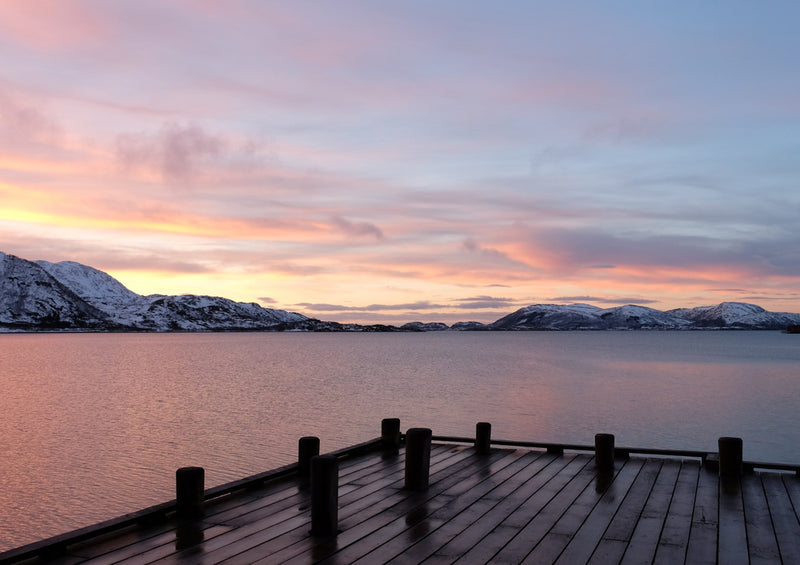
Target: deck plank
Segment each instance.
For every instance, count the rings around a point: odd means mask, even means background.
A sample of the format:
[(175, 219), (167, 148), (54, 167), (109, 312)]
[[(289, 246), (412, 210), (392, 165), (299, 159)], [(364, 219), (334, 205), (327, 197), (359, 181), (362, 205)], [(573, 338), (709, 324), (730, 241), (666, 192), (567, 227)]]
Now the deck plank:
[(699, 473), (686, 556), (686, 562), (701, 565), (715, 565), (717, 561), (717, 548), (719, 501), (719, 482), (717, 474), (706, 469), (701, 469)]
[[(294, 506), (308, 505), (308, 481), (279, 481), (254, 490), (244, 496), (237, 496), (213, 505), (206, 512), (206, 521), (221, 525), (236, 525), (240, 523), (248, 523), (273, 514), (277, 511)], [(402, 463), (395, 458), (388, 460), (381, 458), (365, 458), (361, 459), (347, 459), (340, 464), (340, 482), (347, 486), (339, 492), (344, 493), (353, 490), (346, 485), (356, 485), (365, 477), (369, 478), (393, 468), (398, 468)], [(268, 488), (269, 494), (263, 494)]]
[(557, 458), (535, 474), (519, 489), (496, 506), (494, 516), (501, 521), (484, 537), (453, 562), (466, 564), (477, 563), (488, 563), (514, 536), (518, 530), (520, 522), (525, 523), (542, 508), (563, 485), (555, 478), (571, 473), (584, 467), (584, 461), (569, 454)]
[(673, 495), (680, 470), (680, 462), (676, 460), (668, 460), (663, 463), (659, 474), (637, 524), (630, 542), (621, 562), (625, 565), (649, 563), (653, 561), (667, 513)]
[[(216, 563), (228, 560), (248, 562), (254, 556), (278, 554), (300, 542), (313, 543), (310, 533), (310, 508), (305, 507), (286, 516), (271, 516), (239, 529), (247, 531), (245, 537), (240, 537), (231, 543), (207, 550), (203, 557), (203, 563)], [(375, 475), (371, 482), (365, 482), (358, 488), (339, 498), (339, 507), (340, 530), (348, 531), (352, 530), (342, 524), (351, 516), (360, 514), (366, 509), (376, 512), (380, 512), (401, 500), (401, 496), (393, 496), (392, 486), (402, 482), (402, 463), (396, 467), (389, 467), (393, 472)], [(458, 469), (462, 460), (471, 454), (465, 450), (446, 449), (439, 446), (431, 453), (431, 469), (432, 473)], [(388, 495), (383, 493), (388, 490)]]
[(382, 562), (395, 564), (404, 563), (419, 563), (434, 553), (468, 525), (487, 511), (490, 505), (496, 504), (496, 500), (485, 498), (489, 493), (503, 484), (507, 479), (516, 475), (528, 462), (517, 453), (510, 450), (507, 455), (492, 466), (492, 476), (483, 475), (473, 484), (469, 481), (462, 482), (445, 492), (451, 499), (434, 511), (425, 519), (415, 523), (407, 516), (406, 521), (414, 524), (401, 535), (395, 537), (353, 563), (367, 563)]
[(800, 477), (793, 475), (786, 474), (781, 477), (796, 513), (800, 518)]
[(766, 564), (780, 562), (780, 556), (775, 531), (772, 525), (771, 517), (760, 475), (746, 474), (741, 480), (747, 538), (748, 552), (751, 565)]
[[(473, 486), (482, 480), (482, 471), (508, 454), (502, 451), (495, 451), (487, 457), (480, 457), (473, 454), (466, 464), (452, 473), (432, 475), (430, 488), (424, 493), (401, 490), (402, 499), (388, 511), (376, 515), (339, 535), (328, 554), (320, 563), (351, 563), (381, 546), (398, 535), (402, 535), (421, 523), (425, 529), (444, 523), (441, 518), (432, 517), (437, 510), (452, 500), (455, 492), (467, 486)], [(286, 563), (305, 562), (310, 554), (318, 558), (327, 553), (321, 549), (325, 546), (311, 539), (310, 547), (293, 559), (288, 559)], [(412, 535), (411, 539), (418, 539)]]
[(664, 524), (656, 550), (654, 565), (670, 565), (685, 562), (688, 546), (700, 467), (699, 462), (683, 460)]
[[(479, 501), (481, 513), (469, 522), (436, 550), (424, 563), (451, 562), (467, 552), (499, 525), (512, 509), (519, 505), (531, 495), (531, 480), (553, 462), (555, 458), (553, 454), (538, 453), (522, 456), (519, 461), (525, 464), (524, 468), (503, 482)], [(463, 523), (468, 516), (462, 514), (459, 521)]]
[[(604, 481), (597, 483), (596, 488), (600, 497), (576, 532), (566, 540), (554, 536), (549, 551), (545, 553), (545, 546), (540, 545), (529, 555), (526, 561), (532, 563), (536, 563), (536, 559), (545, 554), (553, 555), (554, 559), (550, 562), (570, 564), (587, 562), (614, 516), (644, 464), (645, 460), (640, 458), (632, 458), (623, 461), (613, 481), (609, 485)], [(562, 548), (557, 555), (554, 550)]]
[(800, 563), (800, 522), (786, 490), (780, 474), (776, 473), (763, 473), (762, 481), (777, 539), (780, 556), (783, 563)]
[(549, 454), (543, 454), (530, 464), (517, 476), (502, 485), (502, 492), (493, 493), (488, 499), (490, 503), (488, 511), (470, 524), (460, 533), (443, 546), (425, 562), (452, 562), (464, 555), (470, 556), (467, 558), (479, 563), (479, 556), (470, 553), (477, 550), (487, 555), (488, 560), (505, 542), (505, 534), (510, 534), (510, 529), (501, 527), (504, 520), (533, 496), (537, 490), (557, 473), (565, 468), (568, 460)]
[[(111, 552), (93, 559), (86, 560), (85, 563), (93, 565), (99, 565), (149, 563), (161, 557), (175, 553), (179, 550), (176, 546), (177, 540), (175, 531), (170, 532), (150, 539), (147, 544), (134, 544), (117, 551)], [(204, 529), (204, 539), (212, 539), (228, 530), (228, 528), (220, 526)]]
[(724, 482), (720, 480), (719, 497), (718, 552), (717, 556), (719, 563), (735, 565), (749, 565), (747, 537), (741, 488), (739, 481), (729, 479)]
[[(304, 553), (314, 556), (315, 561), (320, 559), (345, 544), (345, 540), (355, 535), (357, 539), (366, 535), (364, 531), (370, 519), (391, 521), (394, 517), (392, 508), (400, 504), (411, 495), (403, 489), (403, 468), (398, 472), (378, 478), (355, 493), (360, 497), (340, 498), (339, 518), (341, 534), (334, 540), (314, 538), (310, 537), (310, 513), (306, 513), (306, 524), (301, 528), (297, 528), (269, 541), (237, 558), (237, 560), (262, 554), (274, 554), (276, 560), (285, 561)], [(451, 475), (460, 471), (463, 467), (463, 462), (471, 456), (471, 451), (460, 449), (454, 452), (450, 451), (446, 459), (438, 458), (435, 463), (432, 455), (431, 476), (432, 480), (444, 481)]]
[(147, 524), (133, 524), (72, 545), (63, 554), (54, 549), (22, 563), (69, 565), (80, 563), (137, 565), (147, 563), (194, 565), (222, 563), (229, 565), (259, 563), (390, 564), (499, 563), (688, 563), (695, 565), (742, 563), (800, 563), (800, 478), (781, 472), (755, 470), (730, 483), (702, 466), (694, 454), (617, 459), (613, 473), (597, 473), (591, 453), (549, 453), (533, 447), (494, 447), (488, 455), (477, 455), (470, 444), (435, 442), (431, 450), (431, 483), (425, 493), (404, 490), (404, 449), (393, 454), (363, 453), (339, 460), (339, 535), (326, 538), (310, 536), (309, 484), (288, 473), (207, 502), (204, 519), (179, 527), (172, 516)]
[[(447, 493), (454, 495), (454, 499), (431, 515), (432, 520), (445, 519), (441, 527), (433, 528), (431, 524), (416, 525), (415, 528), (428, 530), (427, 532), (419, 531), (410, 536), (397, 536), (353, 563), (371, 564), (376, 562), (397, 563), (411, 562), (418, 563), (438, 552), (489, 510), (502, 498), (524, 483), (532, 469), (543, 467), (550, 459), (541, 453), (510, 451), (508, 455), (492, 469), (492, 475), (487, 477), (473, 488), (469, 490), (460, 492), (454, 490)], [(415, 537), (418, 541), (412, 542)]]
[(640, 471), (608, 528), (604, 534), (603, 539), (616, 540), (629, 542), (632, 536), (640, 516), (643, 511), (662, 466), (663, 460), (659, 459), (648, 459), (644, 463)]
[(594, 463), (594, 458), (590, 455), (581, 455), (578, 459), (583, 461), (583, 466), (570, 479), (525, 526), (521, 528), (517, 534), (498, 554), (494, 559), (498, 562), (522, 562), (526, 555), (531, 552), (534, 546), (548, 534), (554, 526), (564, 519), (570, 509), (582, 514), (585, 508), (582, 495), (586, 492), (594, 489), (586, 489), (598, 475)]
[(118, 551), (135, 544), (150, 543), (150, 538), (166, 535), (174, 529), (171, 524), (160, 524), (149, 527), (129, 527), (120, 532), (113, 532), (89, 541), (71, 546), (68, 551), (70, 555), (78, 558), (85, 559), (97, 558), (113, 551)]
[(597, 564), (616, 563), (621, 560), (633, 534), (634, 530), (662, 466), (662, 459), (648, 459), (644, 464), (604, 534), (589, 562)]
[[(303, 492), (304, 501), (296, 500), (297, 504), (288, 506), (279, 505), (264, 508), (259, 515), (251, 512), (245, 517), (229, 520), (225, 523), (235, 523), (238, 527), (234, 530), (209, 543), (204, 544), (204, 553), (198, 557), (189, 548), (181, 554), (160, 561), (160, 563), (196, 562), (201, 563), (217, 563), (255, 547), (260, 547), (260, 551), (275, 551), (274, 546), (296, 531), (298, 537), (305, 537), (310, 526), (310, 511), (307, 500), (308, 492)], [(396, 474), (402, 472), (402, 460), (380, 466), (381, 472), (366, 476), (372, 479), (368, 483), (363, 475), (357, 474), (349, 477), (361, 485), (357, 488), (348, 491), (340, 499), (340, 504), (346, 504), (350, 501), (356, 501), (397, 481)], [(432, 466), (441, 465), (457, 455), (452, 449), (440, 446), (432, 450)], [(345, 481), (349, 475), (345, 474)]]

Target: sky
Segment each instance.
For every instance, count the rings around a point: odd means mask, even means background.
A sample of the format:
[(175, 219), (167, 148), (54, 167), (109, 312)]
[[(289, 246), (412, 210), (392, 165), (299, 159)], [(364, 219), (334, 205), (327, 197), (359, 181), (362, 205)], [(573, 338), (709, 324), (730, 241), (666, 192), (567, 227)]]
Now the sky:
[(458, 1), (82, 0), (1, 0), (0, 5), (0, 251), (32, 260), (77, 261), (105, 271), (139, 294), (208, 294), (343, 322), (493, 321), (523, 306), (541, 303), (637, 304), (662, 309), (744, 301), (775, 311), (800, 312), (800, 3), (793, 1)]

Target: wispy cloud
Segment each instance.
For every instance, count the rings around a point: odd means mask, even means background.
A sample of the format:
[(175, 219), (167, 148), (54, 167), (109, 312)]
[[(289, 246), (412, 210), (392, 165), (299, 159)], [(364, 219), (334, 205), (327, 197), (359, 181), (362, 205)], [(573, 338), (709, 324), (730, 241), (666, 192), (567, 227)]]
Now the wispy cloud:
[(357, 236), (370, 236), (378, 240), (384, 239), (384, 235), (381, 229), (372, 223), (366, 222), (351, 222), (340, 216), (335, 216), (331, 218), (331, 223), (338, 229), (348, 235)]
[(4, 136), (0, 138), (6, 151), (23, 142), (30, 142), (48, 141), (59, 134), (60, 128), (54, 119), (46, 114), (42, 109), (28, 103), (24, 103), (16, 97), (0, 90), (0, 133)]
[(189, 126), (174, 124), (167, 124), (156, 134), (121, 134), (117, 139), (116, 150), (117, 158), (126, 171), (135, 170), (155, 171), (165, 180), (171, 182), (191, 181), (203, 166), (211, 163), (215, 165), (228, 149), (228, 144), (224, 138), (207, 133), (200, 127), (195, 125)]
[(6, 4), (0, 8), (0, 29), (8, 36), (30, 48), (45, 51), (56, 51), (66, 49), (78, 49), (89, 45), (94, 46), (107, 36), (109, 25), (101, 11), (95, 9), (87, 3), (76, 0), (30, 0), (23, 3), (14, 5)]
[(546, 301), (549, 302), (589, 303), (616, 304), (634, 304), (638, 305), (651, 304), (657, 302), (657, 301), (639, 297), (613, 297), (591, 296), (564, 296), (551, 298)]
[(459, 309), (470, 310), (490, 309), (509, 308), (521, 304), (520, 299), (516, 299), (499, 297), (494, 297), (485, 295), (456, 299), (454, 307)]
[(436, 304), (426, 301), (421, 301), (413, 303), (393, 304), (372, 304), (364, 306), (349, 306), (320, 303), (300, 303), (295, 306), (303, 307), (315, 311), (363, 312), (396, 311), (400, 310), (407, 311), (423, 311), (435, 309), (446, 308), (446, 305)]
[(115, 271), (144, 292), (199, 291), (245, 300), (271, 296), (273, 305), (302, 304), (370, 319), (418, 314), (489, 319), (499, 311), (525, 305), (532, 297), (593, 298), (603, 304), (628, 301), (662, 307), (757, 295), (789, 310), (800, 276), (796, 215), (800, 205), (797, 131), (800, 41), (792, 23), (800, 16), (798, 5), (780, 1), (767, 10), (741, 3), (726, 7), (725, 17), (703, 6), (615, 7), (510, 4), (502, 8), (491, 2), (374, 5), (360, 0), (335, 6), (236, 0), (224, 4), (120, 0), (114, 3), (33, 0), (0, 8), (0, 234), (6, 251), (33, 258), (78, 260)]

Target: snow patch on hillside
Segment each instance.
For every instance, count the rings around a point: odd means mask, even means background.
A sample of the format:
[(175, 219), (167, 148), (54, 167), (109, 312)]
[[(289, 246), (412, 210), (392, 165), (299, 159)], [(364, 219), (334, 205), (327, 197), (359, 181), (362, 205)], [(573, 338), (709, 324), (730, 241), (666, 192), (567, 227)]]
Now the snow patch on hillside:
[(143, 296), (131, 291), (107, 273), (73, 261), (54, 263), (43, 261), (32, 262), (0, 252), (0, 323), (9, 328), (117, 329), (156, 331), (193, 331), (273, 329), (309, 320), (304, 315), (279, 310), (263, 308), (256, 303), (241, 303), (218, 297), (186, 295), (180, 296), (151, 295)]

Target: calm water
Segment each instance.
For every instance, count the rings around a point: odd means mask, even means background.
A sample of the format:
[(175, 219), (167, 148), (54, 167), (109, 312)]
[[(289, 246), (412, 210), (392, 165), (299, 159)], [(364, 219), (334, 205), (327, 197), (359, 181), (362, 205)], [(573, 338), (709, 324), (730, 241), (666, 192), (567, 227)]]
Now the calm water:
[(743, 436), (746, 460), (800, 462), (800, 430), (796, 424), (800, 398), (800, 337), (776, 332), (535, 332), (523, 333), (328, 334), (157, 334), (0, 335), (0, 551), (174, 498), (174, 469), (190, 464), (206, 467), (206, 486), (220, 484), (293, 461), (299, 436), (319, 435), (325, 452), (378, 436), (382, 417), (400, 417), (402, 428), (425, 426), (440, 434), (472, 435), (477, 421), (490, 421), (496, 438), (592, 444), (595, 432), (614, 432), (618, 445), (714, 450), (719, 435)]

